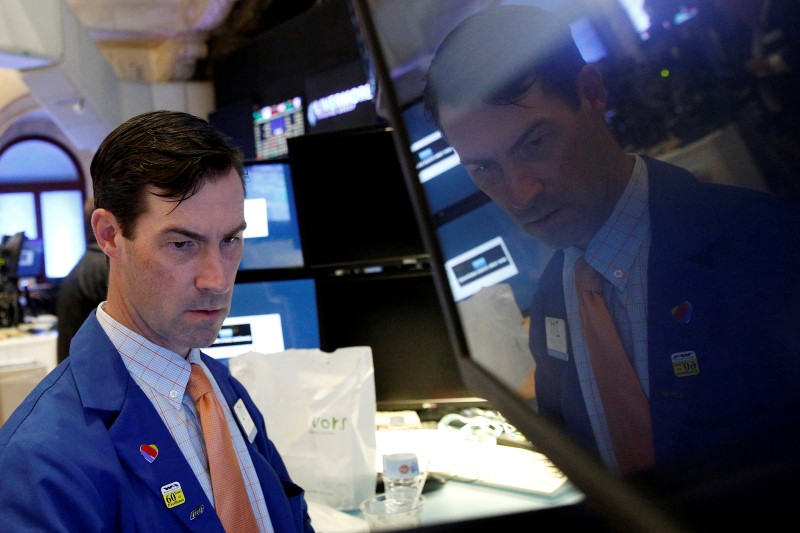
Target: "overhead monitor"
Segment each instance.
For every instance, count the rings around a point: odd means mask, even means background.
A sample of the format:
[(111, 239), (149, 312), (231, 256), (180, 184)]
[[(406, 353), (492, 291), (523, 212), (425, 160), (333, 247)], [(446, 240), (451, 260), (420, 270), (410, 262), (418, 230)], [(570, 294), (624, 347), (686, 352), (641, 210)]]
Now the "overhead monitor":
[(305, 134), (305, 126), (303, 106), (303, 100), (299, 95), (274, 104), (264, 106), (254, 111), (253, 116), (253, 123), (256, 155), (256, 159), (267, 160), (284, 157), (287, 153), (287, 139)]
[(284, 159), (266, 162), (253, 161), (245, 164), (246, 180), (245, 218), (247, 225), (244, 235), (244, 253), (239, 270), (245, 271), (297, 267), (303, 266), (303, 257), (290, 166)]
[(304, 77), (307, 100), (306, 110), (307, 128), (309, 132), (317, 132), (333, 131), (376, 124), (381, 121), (376, 112), (374, 82), (366, 62), (361, 58), (338, 65), (316, 71)]
[(426, 254), (425, 250), (401, 169), (391, 130), (385, 126), (370, 126), (332, 132), (311, 134), (289, 139), (289, 159), (297, 204), (306, 267), (324, 266), (379, 262)]

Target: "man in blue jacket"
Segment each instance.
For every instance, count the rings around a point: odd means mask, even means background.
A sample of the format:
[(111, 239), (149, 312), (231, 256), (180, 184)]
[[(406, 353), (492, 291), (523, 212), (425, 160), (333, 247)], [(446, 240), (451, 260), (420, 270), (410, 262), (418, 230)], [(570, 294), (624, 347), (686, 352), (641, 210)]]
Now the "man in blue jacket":
[[(769, 442), (767, 435), (797, 433), (800, 404), (800, 216), (798, 205), (777, 196), (739, 188), (702, 183), (683, 169), (622, 150), (606, 126), (606, 90), (598, 68), (585, 63), (572, 39), (568, 24), (552, 13), (528, 6), (499, 6), (471, 15), (446, 37), (430, 64), (425, 87), (426, 107), (475, 183), (523, 229), (557, 251), (539, 282), (530, 310), (530, 347), (536, 363), (535, 378), (538, 409), (601, 460), (613, 472), (628, 474), (659, 465), (678, 464), (743, 441), (757, 441), (759, 454)], [(602, 293), (649, 410), (648, 437), (636, 442), (653, 450), (650, 461), (639, 468), (621, 469), (608, 425), (610, 409), (601, 395), (579, 311), (574, 265), (581, 257), (602, 276)]]
[(195, 402), (186, 391), (195, 365), (208, 377), (222, 409), (241, 475), (247, 496), (234, 503), (249, 516), (250, 509), (260, 532), (312, 532), (302, 489), (294, 484), (267, 433), (263, 417), (241, 384), (231, 376), (226, 367), (199, 350), (213, 342), (228, 312), (243, 245), (245, 184), (240, 149), (203, 120), (184, 113), (157, 111), (131, 118), (111, 133), (101, 144), (91, 164), (95, 203), (92, 225), (99, 246), (109, 258), (108, 298), (90, 315), (72, 341), (69, 357), (42, 381), (0, 429), (0, 523), (6, 531), (225, 531), (217, 504), (224, 491), (211, 480), (206, 442)]

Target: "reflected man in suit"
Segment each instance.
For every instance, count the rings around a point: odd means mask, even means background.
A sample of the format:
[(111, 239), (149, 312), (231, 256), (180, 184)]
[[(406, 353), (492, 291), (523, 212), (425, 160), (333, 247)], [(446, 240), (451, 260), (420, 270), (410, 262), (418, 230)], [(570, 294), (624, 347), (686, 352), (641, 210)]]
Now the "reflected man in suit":
[(623, 151), (605, 123), (606, 88), (598, 68), (584, 62), (572, 38), (566, 19), (531, 6), (498, 6), (468, 17), (446, 37), (431, 61), (424, 94), (428, 112), (456, 152), (473, 181), (523, 229), (557, 251), (540, 279), (530, 310), (530, 348), (536, 363), (535, 386), (539, 412), (559, 425), (612, 471), (631, 474), (620, 469), (583, 333), (575, 284), (574, 265), (581, 257), (603, 276), (603, 295), (649, 406), (655, 465), (677, 464), (731, 443), (753, 438), (762, 446), (768, 433), (797, 428), (800, 392), (800, 209), (784, 198), (741, 188), (701, 183), (687, 171), (646, 156)]

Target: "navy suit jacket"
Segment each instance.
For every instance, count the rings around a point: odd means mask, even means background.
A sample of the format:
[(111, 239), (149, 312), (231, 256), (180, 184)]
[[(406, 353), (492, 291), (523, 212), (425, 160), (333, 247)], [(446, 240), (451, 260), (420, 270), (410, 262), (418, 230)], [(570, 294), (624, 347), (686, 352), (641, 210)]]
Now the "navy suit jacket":
[[(150, 401), (128, 373), (117, 351), (103, 330), (93, 311), (74, 338), (70, 356), (40, 382), (0, 430), (0, 529), (11, 531), (121, 531), (198, 531), (223, 533), (222, 524), (185, 458)], [(281, 458), (267, 435), (263, 417), (243, 387), (221, 363), (203, 354), (203, 360), (214, 376), (229, 406), (242, 399), (258, 430), (255, 440), (247, 446), (263, 490), (271, 520), (277, 533), (312, 532), (303, 490), (292, 482)], [(169, 504), (161, 489), (178, 482), (185, 501), (177, 505)], [(152, 462), (146, 461), (139, 449), (143, 445), (157, 445), (158, 455)]]
[[(649, 179), (649, 202), (652, 236), (648, 268), (648, 354), (651, 406), (656, 464), (680, 460), (771, 429), (796, 426), (800, 403), (800, 207), (776, 196), (746, 189), (701, 183), (683, 169), (646, 157)], [(530, 348), (537, 364), (535, 379), (539, 412), (557, 423), (589, 451), (598, 456), (570, 345), (567, 362), (547, 355), (544, 317), (566, 318), (562, 276), (563, 252), (556, 253), (543, 274), (532, 302)], [(694, 351), (697, 368), (686, 373), (672, 355)], [(685, 301), (691, 305), (692, 317), (687, 324), (673, 317), (672, 309)]]

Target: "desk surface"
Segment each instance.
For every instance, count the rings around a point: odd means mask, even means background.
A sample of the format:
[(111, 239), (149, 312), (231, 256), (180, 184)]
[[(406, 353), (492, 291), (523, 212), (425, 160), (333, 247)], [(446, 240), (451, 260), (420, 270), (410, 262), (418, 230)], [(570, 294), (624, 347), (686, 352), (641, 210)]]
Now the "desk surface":
[[(526, 512), (551, 507), (568, 505), (580, 502), (584, 496), (569, 483), (550, 496), (542, 496), (449, 479), (441, 489), (427, 493), (425, 506), (422, 519), (425, 526), (464, 521), (481, 518)], [(315, 529), (328, 533), (359, 533), (368, 531), (366, 523), (358, 510), (344, 512), (336, 511), (309, 501), (309, 512)]]
[(468, 520), (478, 518), (516, 513), (576, 503), (583, 499), (583, 495), (568, 483), (551, 496), (540, 496), (527, 493), (491, 487), (475, 483), (467, 483), (456, 480), (450, 480), (439, 490), (426, 494), (426, 504), (423, 514), (423, 525), (432, 525), (441, 523)]
[(0, 366), (22, 364), (31, 362), (41, 364), (48, 372), (55, 368), (57, 361), (56, 347), (57, 341), (57, 332), (49, 331), (38, 333), (30, 333), (20, 329), (2, 329), (0, 333)]
[[(400, 451), (417, 453), (421, 468), (440, 474), (447, 479), (441, 489), (425, 492), (426, 504), (423, 513), (423, 526), (436, 525), (501, 515), (506, 515), (577, 503), (583, 500), (583, 494), (557, 472), (543, 465), (547, 460), (531, 451), (488, 443), (464, 441), (455, 431), (418, 429), (377, 431), (376, 470), (382, 471), (382, 454)], [(344, 513), (322, 508), (310, 502), (310, 513), (316, 528), (326, 533), (366, 531), (366, 524), (358, 510), (350, 510)]]

